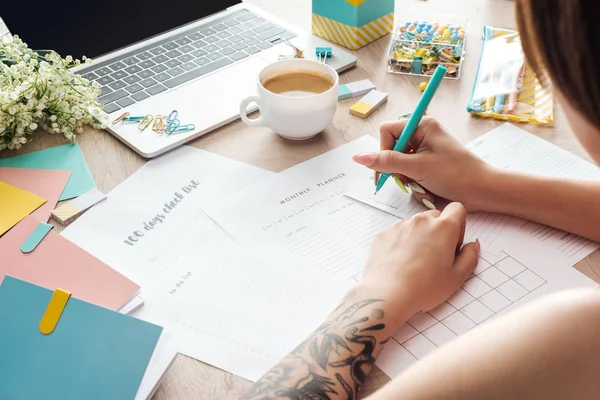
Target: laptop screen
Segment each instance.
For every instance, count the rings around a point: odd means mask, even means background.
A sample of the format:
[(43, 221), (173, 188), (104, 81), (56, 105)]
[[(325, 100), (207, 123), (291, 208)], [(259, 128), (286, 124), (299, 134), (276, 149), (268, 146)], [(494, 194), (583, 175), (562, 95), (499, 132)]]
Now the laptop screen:
[(80, 59), (84, 55), (91, 58), (99, 56), (223, 10), (241, 1), (237, 0), (96, 0), (76, 0), (58, 1), (38, 0), (20, 1), (6, 0), (14, 6), (0, 7), (0, 16), (4, 21), (11, 33), (20, 36), (33, 50), (50, 49), (54, 50), (64, 57), (68, 55)]

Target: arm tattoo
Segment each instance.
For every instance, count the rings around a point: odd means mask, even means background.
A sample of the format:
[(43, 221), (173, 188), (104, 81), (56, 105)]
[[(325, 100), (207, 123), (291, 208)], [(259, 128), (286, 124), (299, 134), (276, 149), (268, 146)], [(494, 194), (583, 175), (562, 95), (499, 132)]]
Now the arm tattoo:
[(248, 393), (243, 396), (241, 400), (355, 400), (359, 389), (364, 382), (380, 351), (389, 338), (380, 337), (386, 325), (382, 323), (384, 312), (376, 306), (383, 300), (369, 299), (349, 305), (341, 304), (326, 321), (277, 365), (255, 383)]

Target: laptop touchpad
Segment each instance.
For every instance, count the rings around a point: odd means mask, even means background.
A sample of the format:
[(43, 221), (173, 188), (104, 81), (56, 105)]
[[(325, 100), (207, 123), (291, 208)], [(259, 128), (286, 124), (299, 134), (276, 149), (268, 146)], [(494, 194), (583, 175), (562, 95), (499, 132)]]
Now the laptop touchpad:
[(151, 156), (165, 147), (170, 148), (185, 142), (192, 137), (239, 118), (239, 107), (241, 102), (245, 97), (256, 94), (258, 73), (270, 62), (260, 57), (254, 57), (208, 76), (180, 87), (170, 92), (164, 93), (136, 104), (127, 109), (133, 115), (168, 115), (171, 110), (178, 110), (178, 115), (181, 125), (194, 124), (197, 130), (191, 132), (159, 136), (148, 130), (141, 134), (137, 128), (137, 124), (122, 124), (113, 128), (123, 140), (130, 143), (146, 156)]

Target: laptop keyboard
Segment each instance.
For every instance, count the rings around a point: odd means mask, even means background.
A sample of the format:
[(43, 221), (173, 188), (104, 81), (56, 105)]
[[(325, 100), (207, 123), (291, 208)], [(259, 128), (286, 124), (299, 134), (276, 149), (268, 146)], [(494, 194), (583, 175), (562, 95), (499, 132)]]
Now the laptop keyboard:
[(201, 26), (196, 27), (164, 40), (133, 51), (106, 62), (100, 63), (80, 72), (85, 79), (98, 82), (101, 88), (101, 94), (97, 101), (104, 105), (104, 110), (109, 114), (130, 105), (242, 60), (269, 48), (285, 39), (291, 39), (296, 35), (273, 23), (265, 20), (248, 10), (241, 10)]

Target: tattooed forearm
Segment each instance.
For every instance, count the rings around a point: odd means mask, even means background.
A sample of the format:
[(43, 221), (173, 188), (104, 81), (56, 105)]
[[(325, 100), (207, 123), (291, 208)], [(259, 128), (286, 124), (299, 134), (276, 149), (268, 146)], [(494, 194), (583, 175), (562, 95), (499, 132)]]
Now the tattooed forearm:
[(319, 400), (356, 399), (358, 390), (364, 382), (384, 344), (389, 340), (383, 308), (384, 301), (377, 299), (366, 299), (341, 305), (336, 309), (326, 322), (322, 325), (277, 365), (261, 378), (241, 399), (246, 400)]

